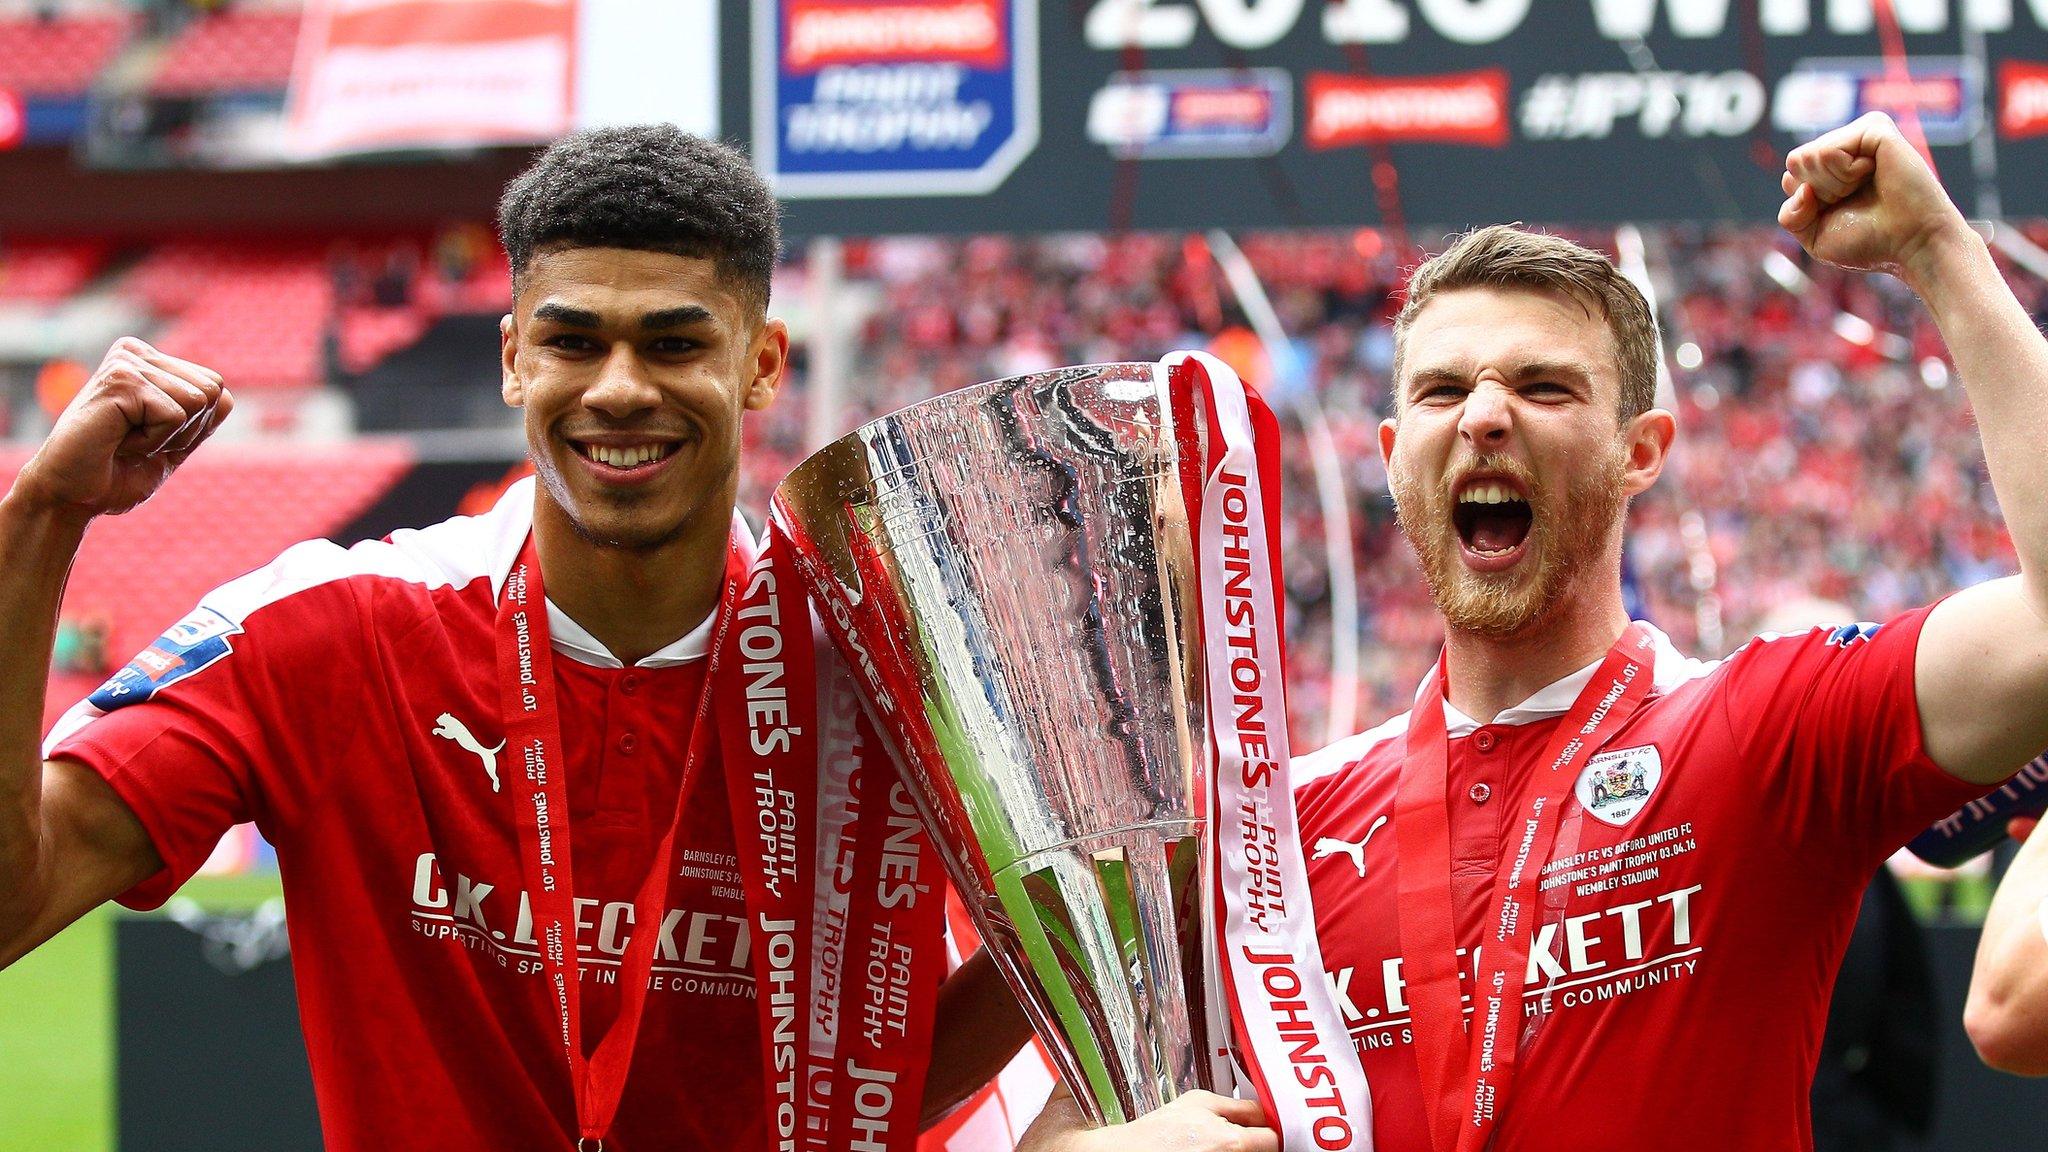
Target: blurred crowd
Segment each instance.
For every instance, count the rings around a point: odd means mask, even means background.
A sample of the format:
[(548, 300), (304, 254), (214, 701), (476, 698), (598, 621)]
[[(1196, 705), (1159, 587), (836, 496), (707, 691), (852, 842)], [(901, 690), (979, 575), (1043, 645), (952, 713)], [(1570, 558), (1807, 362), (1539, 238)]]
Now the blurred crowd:
[[(1932, 323), (1900, 281), (1815, 267), (1781, 234), (1755, 228), (1659, 231), (1648, 249), (1681, 438), (1672, 470), (1632, 511), (1627, 582), (1642, 614), (1696, 656), (1720, 656), (1753, 634), (1771, 611), (1799, 598), (1837, 601), (1876, 621), (2015, 567), (1965, 401)], [(1153, 234), (874, 240), (846, 244), (842, 285), (848, 299), (865, 299), (843, 424), (979, 381), (1066, 364), (1154, 358), (1176, 348), (1209, 348), (1267, 391), (1285, 428), (1286, 550), (1293, 703), (1300, 739), (1317, 744), (1333, 700), (1329, 557), (1305, 426), (1317, 408), (1327, 420), (1352, 518), (1361, 657), (1355, 708), (1362, 721), (1404, 710), (1441, 637), (1417, 567), (1393, 523), (1374, 430), (1389, 408), (1388, 382), (1402, 274), (1421, 258), (1412, 247), (1373, 231), (1250, 236), (1242, 242), (1291, 344), (1269, 357), (1201, 238)], [(804, 403), (780, 405), (750, 427), (747, 507), (764, 507), (768, 489), (802, 454)], [(2048, 286), (2015, 269), (2007, 274), (2036, 316), (2048, 309)], [(778, 288), (799, 301), (811, 278), (800, 258)], [(1613, 236), (1593, 231), (1574, 237), (1611, 251)], [(799, 348), (795, 380), (803, 388), (808, 368)]]

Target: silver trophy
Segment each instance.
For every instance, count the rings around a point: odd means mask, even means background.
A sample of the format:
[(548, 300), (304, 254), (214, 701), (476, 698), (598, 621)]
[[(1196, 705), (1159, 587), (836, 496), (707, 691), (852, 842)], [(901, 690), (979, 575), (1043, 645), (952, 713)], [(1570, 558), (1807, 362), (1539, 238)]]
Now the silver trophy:
[(1159, 367), (1127, 362), (1013, 377), (934, 398), (869, 423), (804, 461), (776, 490), (773, 515), (795, 544), (801, 571), (858, 683), (870, 715), (907, 775), (979, 930), (1076, 1096), (1097, 1123), (1128, 1121), (1212, 1080), (1204, 981), (1204, 742), (1192, 543)]

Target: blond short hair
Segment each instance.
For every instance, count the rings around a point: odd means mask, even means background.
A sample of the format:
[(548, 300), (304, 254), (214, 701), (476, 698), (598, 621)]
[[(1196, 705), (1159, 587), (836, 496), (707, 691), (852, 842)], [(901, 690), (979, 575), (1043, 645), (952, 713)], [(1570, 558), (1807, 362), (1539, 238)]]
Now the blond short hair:
[(1486, 287), (1546, 290), (1565, 294), (1603, 317), (1616, 343), (1620, 385), (1619, 417), (1623, 423), (1652, 408), (1655, 402), (1658, 337), (1656, 322), (1643, 295), (1604, 254), (1562, 238), (1507, 225), (1493, 225), (1463, 234), (1448, 249), (1419, 266), (1408, 286), (1405, 301), (1395, 321), (1394, 381), (1398, 393), (1403, 367), (1406, 334), (1418, 313), (1438, 295), (1461, 289)]

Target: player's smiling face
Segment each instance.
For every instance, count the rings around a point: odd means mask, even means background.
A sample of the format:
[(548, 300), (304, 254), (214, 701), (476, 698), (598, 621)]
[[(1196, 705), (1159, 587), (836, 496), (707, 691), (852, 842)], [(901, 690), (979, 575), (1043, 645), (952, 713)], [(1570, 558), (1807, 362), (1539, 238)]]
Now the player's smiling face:
[(524, 411), (529, 450), (546, 496), (562, 509), (583, 539), (606, 546), (646, 551), (673, 541), (703, 513), (727, 521), (736, 491), (742, 414), (773, 402), (786, 356), (788, 335), (780, 321), (763, 319), (710, 259), (628, 249), (565, 247), (537, 252), (522, 278), (513, 313), (501, 325), (504, 399)]
[(1566, 294), (1531, 289), (1482, 287), (1446, 291), (1421, 308), (1404, 335), (1396, 417), (1382, 424), (1381, 440), (1401, 526), (1419, 555), (1436, 601), (1452, 627), (1497, 636), (1513, 635), (1541, 619), (1606, 558), (1618, 558), (1622, 514), (1629, 497), (1649, 486), (1661, 464), (1661, 447), (1644, 469), (1630, 432), (1619, 420), (1619, 368), (1614, 338), (1603, 318)]

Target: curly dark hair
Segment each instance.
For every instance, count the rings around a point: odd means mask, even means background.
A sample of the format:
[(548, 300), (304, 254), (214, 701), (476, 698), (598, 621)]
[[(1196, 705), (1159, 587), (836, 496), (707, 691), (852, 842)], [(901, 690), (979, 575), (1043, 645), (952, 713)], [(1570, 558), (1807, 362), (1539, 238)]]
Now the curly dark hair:
[(611, 247), (662, 252), (711, 260), (722, 277), (729, 278), (758, 313), (766, 310), (779, 241), (779, 209), (772, 193), (741, 152), (722, 143), (691, 135), (668, 123), (590, 129), (570, 135), (547, 148), (527, 170), (508, 184), (499, 204), (499, 233), (508, 255), (516, 291), (536, 254), (551, 247)]

